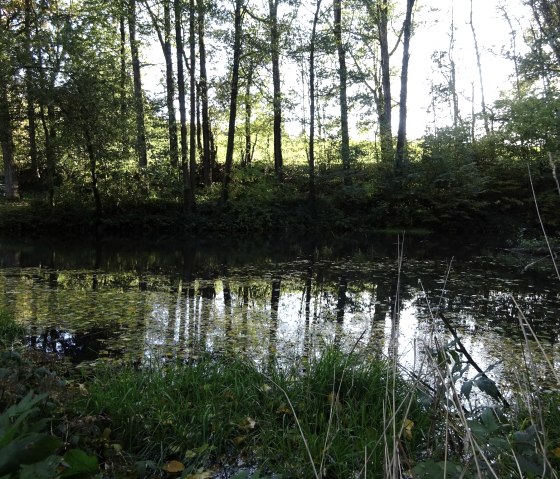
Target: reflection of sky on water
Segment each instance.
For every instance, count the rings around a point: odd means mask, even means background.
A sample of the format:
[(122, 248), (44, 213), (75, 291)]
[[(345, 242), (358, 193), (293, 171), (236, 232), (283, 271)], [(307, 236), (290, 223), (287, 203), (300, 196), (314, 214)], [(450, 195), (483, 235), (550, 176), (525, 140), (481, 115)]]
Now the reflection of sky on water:
[[(317, 354), (329, 343), (350, 350), (361, 337), (358, 348), (369, 348), (372, 354), (387, 356), (393, 351), (391, 340), (396, 335), (398, 342), (397, 355), (402, 366), (413, 368), (423, 360), (422, 350), (434, 331), (443, 342), (452, 339), (435, 313), (438, 306), (454, 324), (465, 346), (483, 370), (498, 363), (492, 373), (503, 382), (512, 383), (520, 370), (523, 340), (513, 297), (542, 340), (543, 347), (556, 366), (560, 367), (560, 297), (552, 282), (506, 270), (494, 261), (472, 259), (455, 265), (447, 281), (448, 261), (405, 260), (403, 267), (399, 323), (393, 322), (394, 288), (397, 281), (394, 260), (363, 256), (343, 259), (297, 258), (293, 261), (250, 263), (226, 267), (212, 260), (212, 270), (183, 266), (184, 259), (176, 261), (179, 267), (142, 269), (132, 267), (81, 269), (43, 267), (0, 267), (0, 305), (30, 327), (30, 341), (38, 348), (73, 355), (76, 361), (104, 356), (124, 357), (141, 361), (159, 355), (189, 359), (203, 352), (247, 355), (258, 362), (287, 361)], [(535, 355), (545, 385), (549, 379), (540, 353)]]

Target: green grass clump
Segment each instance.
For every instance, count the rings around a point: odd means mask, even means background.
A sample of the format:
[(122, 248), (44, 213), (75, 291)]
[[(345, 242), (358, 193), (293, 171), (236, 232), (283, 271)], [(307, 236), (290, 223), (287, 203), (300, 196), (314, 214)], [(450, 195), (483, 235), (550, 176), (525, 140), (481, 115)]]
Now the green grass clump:
[[(241, 460), (287, 477), (312, 477), (325, 474), (329, 477), (351, 477), (359, 470), (363, 477), (382, 477), (384, 443), (388, 435), (385, 427), (384, 410), (391, 417), (386, 401), (387, 367), (385, 363), (357, 355), (348, 355), (329, 349), (321, 358), (291, 367), (268, 366), (262, 370), (247, 360), (231, 358), (205, 358), (190, 364), (159, 365), (155, 367), (109, 366), (96, 369), (94, 378), (88, 386), (89, 396), (78, 401), (77, 407), (85, 414), (103, 411), (110, 419), (113, 433), (125, 449), (136, 456), (155, 461), (180, 460), (193, 472), (202, 467), (222, 468)], [(406, 394), (404, 383), (399, 380), (394, 390), (398, 398), (404, 402)], [(416, 422), (420, 420), (419, 410), (414, 407), (408, 411), (408, 418)], [(396, 438), (405, 450), (411, 447), (410, 439)], [(404, 423), (406, 406), (396, 416), (398, 424)]]
[(16, 322), (14, 318), (5, 311), (0, 309), (0, 347), (4, 348), (9, 346), (15, 341), (20, 338), (24, 336), (25, 332), (25, 328)]

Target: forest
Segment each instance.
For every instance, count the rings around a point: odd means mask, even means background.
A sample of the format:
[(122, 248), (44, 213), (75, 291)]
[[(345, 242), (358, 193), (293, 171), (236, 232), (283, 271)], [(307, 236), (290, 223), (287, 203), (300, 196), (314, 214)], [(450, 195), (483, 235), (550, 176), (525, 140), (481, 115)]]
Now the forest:
[[(387, 228), (490, 232), (506, 228), (511, 233), (538, 226), (535, 203), (547, 228), (558, 229), (559, 185), (556, 171), (560, 148), (559, 84), (560, 42), (560, 6), (554, 0), (523, 0), (514, 6), (496, 3), (497, 18), (506, 32), (500, 52), (487, 52), (480, 37), (493, 27), (480, 16), (481, 4), (473, 0), (455, 8), (426, 2), (377, 0), (291, 1), (139, 0), (4, 0), (0, 9), (0, 139), (2, 146), (4, 195), (0, 225), (5, 231), (54, 230), (61, 226), (77, 232), (106, 231), (291, 231), (310, 227), (340, 231)], [(423, 133), (411, 139), (409, 105), (422, 74), (429, 75), (428, 115), (424, 115)], [(488, 69), (488, 57), (507, 63), (511, 72), (498, 98), (488, 99), (483, 86), (496, 73)], [(427, 45), (414, 43), (438, 23), (445, 33), (430, 54), (431, 73), (411, 60)], [(474, 68), (463, 66), (465, 48), (472, 52)]]

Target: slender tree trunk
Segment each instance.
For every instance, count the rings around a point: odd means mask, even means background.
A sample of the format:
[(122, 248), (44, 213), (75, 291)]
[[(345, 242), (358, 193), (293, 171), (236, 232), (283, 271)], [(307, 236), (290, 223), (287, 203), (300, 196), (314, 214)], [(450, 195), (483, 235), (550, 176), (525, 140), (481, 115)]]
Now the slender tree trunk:
[(83, 131), (86, 144), (86, 150), (88, 154), (90, 170), (91, 187), (95, 206), (95, 213), (97, 221), (101, 220), (102, 214), (102, 204), (101, 197), (98, 186), (97, 171), (97, 160), (89, 126), (85, 126)]
[(183, 62), (183, 38), (181, 24), (182, 15), (181, 0), (174, 0), (175, 31), (176, 35), (176, 52), (177, 72), (180, 124), (181, 163), (183, 186), (183, 203), (186, 212), (192, 212), (194, 205), (194, 200), (190, 186), (191, 185), (188, 165), (187, 161), (188, 149), (187, 143), (186, 108), (186, 103), (185, 84)]
[(392, 125), (392, 101), (390, 75), (390, 56), (388, 40), (388, 13), (389, 5), (388, 0), (380, 0), (378, 7), (378, 29), (381, 59), (381, 80), (382, 94), (379, 99), (381, 103), (378, 108), (379, 122), (379, 130), (381, 145), (381, 153), (382, 161), (387, 162), (393, 162)]
[(19, 193), (17, 177), (14, 162), (14, 150), (12, 122), (8, 97), (7, 84), (4, 82), (0, 87), (0, 139), (4, 168), (4, 189), (6, 198), (10, 200), (15, 200), (19, 199)]
[(200, 78), (199, 82), (200, 86), (200, 96), (202, 112), (202, 131), (203, 153), (203, 178), (205, 186), (210, 186), (212, 182), (212, 162), (211, 139), (211, 129), (209, 116), (208, 95), (208, 84), (206, 63), (205, 28), (205, 11), (206, 7), (203, 0), (197, 0), (198, 10), (198, 32), (199, 48)]
[(485, 100), (482, 69), (481, 62), (481, 57), (480, 52), (478, 46), (477, 37), (473, 21), (473, 11), (472, 0), (470, 2), (470, 13), (469, 22), (473, 38), (479, 78), (481, 97), (481, 102), (482, 112), (484, 127), (486, 135), (490, 135), (490, 130), (487, 110)]
[(177, 168), (178, 162), (178, 145), (177, 126), (176, 113), (174, 104), (175, 94), (175, 87), (173, 65), (171, 39), (171, 9), (170, 0), (164, 0), (164, 53), (166, 65), (166, 97), (168, 117), (169, 144), (170, 150), (170, 162), (173, 169)]
[(25, 19), (24, 23), (27, 59), (28, 64), (25, 71), (25, 78), (27, 101), (27, 114), (29, 142), (30, 167), (33, 180), (39, 180), (39, 173), (36, 138), (36, 124), (35, 101), (33, 74), (32, 66), (34, 63), (31, 32), (31, 21), (33, 14), (33, 9), (31, 0), (25, 0)]
[(279, 47), (280, 35), (278, 24), (278, 6), (279, 0), (269, 0), (271, 47), (272, 71), (273, 77), (273, 124), (274, 146), (274, 157), (275, 173), (278, 180), (283, 182), (283, 167), (282, 144), (282, 113), (281, 94), (280, 71), (279, 59), (280, 55)]
[(195, 17), (196, 13), (195, 4), (195, 0), (190, 0), (189, 5), (189, 39), (190, 61), (190, 76), (190, 123), (189, 136), (190, 140), (189, 163), (191, 186), (191, 194), (194, 199), (197, 180), (196, 161), (196, 77), (195, 79), (196, 72), (195, 35)]
[(138, 44), (136, 37), (136, 0), (128, 0), (128, 17), (129, 35), (133, 72), (134, 100), (134, 106), (136, 118), (136, 147), (138, 158), (138, 164), (141, 169), (147, 167), (147, 151), (146, 144), (145, 121), (141, 73)]
[(235, 22), (234, 33), (233, 64), (230, 91), (230, 104), (227, 145), (225, 163), (225, 168), (222, 192), (222, 202), (227, 201), (229, 184), (231, 180), (231, 175), (233, 159), (235, 132), (235, 126), (237, 110), (238, 85), (239, 79), (239, 70), (242, 42), (243, 0), (236, 0), (235, 7), (235, 13), (234, 22)]
[(47, 106), (47, 111), (45, 115), (44, 105), (40, 105), (41, 122), (43, 127), (45, 145), (46, 167), (46, 179), (48, 194), (47, 200), (50, 207), (54, 206), (54, 196), (56, 161), (56, 138), (55, 115), (54, 105), (50, 102)]
[(412, 11), (414, 6), (415, 0), (407, 0), (407, 6), (405, 19), (403, 27), (403, 53), (401, 77), (401, 85), (399, 111), (399, 124), (397, 140), (396, 159), (395, 165), (397, 169), (405, 165), (408, 161), (406, 149), (407, 112), (408, 72), (410, 53), (409, 54), (410, 41), (412, 33)]
[(119, 17), (120, 46), (119, 56), (120, 60), (120, 90), (119, 94), (120, 100), (120, 108), (121, 118), (124, 120), (126, 113), (127, 108), (126, 93), (127, 67), (126, 69), (126, 35), (125, 18), (124, 14)]
[(449, 49), (448, 53), (448, 57), (450, 65), (450, 75), (449, 86), (451, 94), (452, 104), (453, 124), (454, 128), (457, 128), (459, 123), (459, 107), (457, 90), (456, 83), (456, 67), (454, 59), (455, 34), (454, 17), (454, 7), (452, 3), (451, 20), (451, 25)]
[(316, 95), (315, 90), (315, 58), (316, 36), (316, 32), (320, 9), (322, 0), (317, 0), (316, 7), (313, 19), (312, 30), (310, 42), (309, 71), (309, 85), (310, 107), (309, 143), (309, 155), (308, 159), (309, 169), (309, 200), (314, 203), (315, 197), (315, 118), (316, 114), (315, 109), (315, 99)]
[(254, 71), (254, 64), (252, 59), (249, 64), (246, 77), (245, 94), (245, 147), (243, 159), (243, 166), (250, 166), (252, 159), (252, 135), (251, 131), (252, 113), (252, 108), (251, 89)]
[(345, 48), (342, 41), (342, 7), (341, 0), (334, 0), (333, 6), (334, 18), (334, 24), (333, 28), (337, 49), (339, 64), (339, 88), (340, 110), (341, 134), (341, 156), (344, 173), (344, 184), (347, 186), (351, 184), (351, 180), (349, 175), (350, 171), (350, 151), (349, 142), (348, 119), (347, 88), (347, 70), (345, 58)]

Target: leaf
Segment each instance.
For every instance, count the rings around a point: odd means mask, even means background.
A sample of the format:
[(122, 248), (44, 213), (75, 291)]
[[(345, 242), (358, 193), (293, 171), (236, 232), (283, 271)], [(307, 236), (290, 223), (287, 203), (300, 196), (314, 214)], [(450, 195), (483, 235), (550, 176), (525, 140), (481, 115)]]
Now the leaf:
[(233, 441), (236, 446), (239, 446), (243, 444), (246, 440), (247, 436), (235, 436), (237, 437), (233, 438)]
[(254, 429), (256, 425), (256, 421), (254, 420), (250, 417), (245, 417), (238, 425), (239, 428), (245, 430)]
[(471, 398), (470, 397), (471, 391), (472, 390), (473, 382), (471, 381), (466, 381), (462, 384), (460, 394), (466, 398), (467, 399)]
[(27, 435), (17, 438), (4, 447), (0, 449), (0, 476), (11, 473), (15, 473), (22, 464), (32, 464), (43, 460), (55, 452), (63, 443), (60, 439), (53, 436), (35, 433), (32, 433)]
[(22, 465), (19, 472), (19, 479), (51, 479), (57, 476), (58, 469), (62, 460), (61, 456), (51, 455), (42, 461), (28, 465)]
[(167, 462), (162, 468), (163, 471), (172, 474), (177, 474), (183, 471), (185, 468), (184, 464), (178, 461), (174, 460)]
[(553, 449), (550, 451), (553, 457), (558, 458), (560, 458), (560, 447), (556, 447), (558, 448)]
[(205, 471), (201, 470), (203, 471), (198, 471), (197, 473), (193, 474), (187, 476), (186, 479), (211, 479), (213, 476), (213, 472), (209, 471)]
[(60, 476), (61, 478), (78, 476), (83, 475), (93, 475), (99, 472), (99, 463), (97, 457), (88, 455), (87, 453), (80, 449), (70, 449), (64, 456), (64, 464), (68, 467)]
[(292, 412), (290, 408), (284, 403), (283, 403), (277, 408), (276, 413), (281, 414), (292, 414)]
[(496, 400), (499, 400), (500, 394), (494, 381), (486, 376), (482, 376), (475, 380), (476, 386), (483, 392), (484, 392)]
[(404, 437), (408, 440), (412, 440), (412, 429), (414, 425), (414, 422), (407, 418), (404, 422), (404, 430), (403, 428)]

